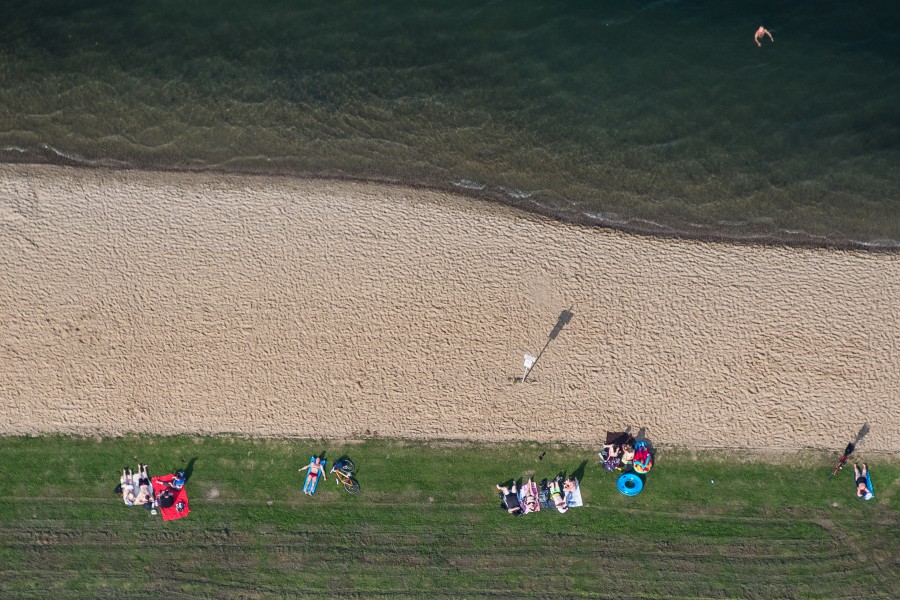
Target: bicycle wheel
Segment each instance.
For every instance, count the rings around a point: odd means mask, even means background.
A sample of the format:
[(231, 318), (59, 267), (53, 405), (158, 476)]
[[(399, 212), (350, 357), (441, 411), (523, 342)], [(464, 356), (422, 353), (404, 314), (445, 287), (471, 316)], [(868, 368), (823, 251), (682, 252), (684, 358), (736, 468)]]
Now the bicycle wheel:
[(353, 462), (348, 458), (344, 458), (339, 461), (340, 466), (338, 468), (343, 471), (349, 474), (355, 472), (355, 466)]
[(360, 490), (360, 486), (356, 480), (350, 477), (349, 482), (345, 482), (343, 485), (344, 489), (349, 493), (353, 495), (359, 494)]

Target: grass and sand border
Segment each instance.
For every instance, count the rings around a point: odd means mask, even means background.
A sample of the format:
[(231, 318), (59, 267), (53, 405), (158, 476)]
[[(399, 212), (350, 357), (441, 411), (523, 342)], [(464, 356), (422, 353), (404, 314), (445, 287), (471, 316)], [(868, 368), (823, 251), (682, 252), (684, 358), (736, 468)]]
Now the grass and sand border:
[[(850, 472), (828, 480), (833, 455), (820, 452), (799, 453), (773, 462), (748, 454), (660, 449), (644, 493), (629, 499), (616, 492), (614, 475), (599, 470), (595, 452), (580, 446), (386, 440), (345, 441), (266, 439), (225, 436), (87, 438), (49, 436), (0, 438), (0, 477), (5, 482), (0, 504), (0, 596), (37, 597), (51, 591), (94, 597), (170, 589), (200, 597), (375, 596), (541, 596), (556, 588), (575, 596), (704, 597), (895, 597), (900, 590), (897, 491), (900, 486), (900, 466), (895, 459), (864, 454), (875, 477), (876, 499), (870, 503), (854, 499)], [(184, 520), (164, 524), (141, 509), (125, 507), (112, 491), (124, 463), (148, 462), (153, 473), (188, 467), (192, 513)], [(548, 510), (516, 520), (500, 512), (495, 483), (532, 474), (538, 479), (581, 470), (585, 506), (563, 515)], [(329, 476), (313, 499), (302, 496), (299, 469), (313, 453), (324, 453), (332, 460), (346, 454), (356, 462), (363, 494), (355, 498), (338, 489)]]

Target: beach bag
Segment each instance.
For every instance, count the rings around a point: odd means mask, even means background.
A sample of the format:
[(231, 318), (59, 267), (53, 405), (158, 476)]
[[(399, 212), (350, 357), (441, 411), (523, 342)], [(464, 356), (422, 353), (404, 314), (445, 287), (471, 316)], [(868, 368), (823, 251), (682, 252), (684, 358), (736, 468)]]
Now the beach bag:
[(553, 508), (554, 504), (550, 498), (550, 492), (548, 483), (546, 479), (542, 480), (538, 496), (538, 501), (539, 505), (543, 508)]

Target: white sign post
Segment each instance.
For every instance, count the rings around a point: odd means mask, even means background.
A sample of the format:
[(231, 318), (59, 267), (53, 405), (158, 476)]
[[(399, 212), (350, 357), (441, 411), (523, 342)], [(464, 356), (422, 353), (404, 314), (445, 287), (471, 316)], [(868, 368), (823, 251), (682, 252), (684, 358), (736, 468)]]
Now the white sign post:
[(573, 315), (571, 308), (566, 310), (562, 311), (555, 326), (549, 335), (547, 341), (542, 349), (537, 356), (529, 354), (525, 354), (524, 359), (524, 372), (520, 382), (524, 383), (536, 363), (553, 340), (557, 338), (564, 326), (571, 321)]
[(530, 354), (524, 354), (524, 372), (521, 381), (523, 384), (526, 380), (526, 379), (538, 358)]

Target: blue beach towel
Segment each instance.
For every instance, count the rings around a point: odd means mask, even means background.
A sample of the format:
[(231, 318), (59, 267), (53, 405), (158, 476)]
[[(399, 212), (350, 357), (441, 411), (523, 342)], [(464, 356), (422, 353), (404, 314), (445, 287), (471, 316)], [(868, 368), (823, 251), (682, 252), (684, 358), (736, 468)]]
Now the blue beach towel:
[[(319, 479), (323, 477), (327, 461), (326, 459), (322, 459), (320, 463), (321, 471), (317, 477), (311, 481), (308, 476), (308, 471), (305, 478), (302, 492), (307, 493), (314, 494), (317, 488)], [(310, 465), (314, 464), (317, 457), (313, 455), (310, 459)]]
[(860, 497), (865, 500), (869, 500), (875, 498), (874, 490), (870, 474), (867, 469), (866, 477), (867, 483), (867, 492), (864, 496)]

